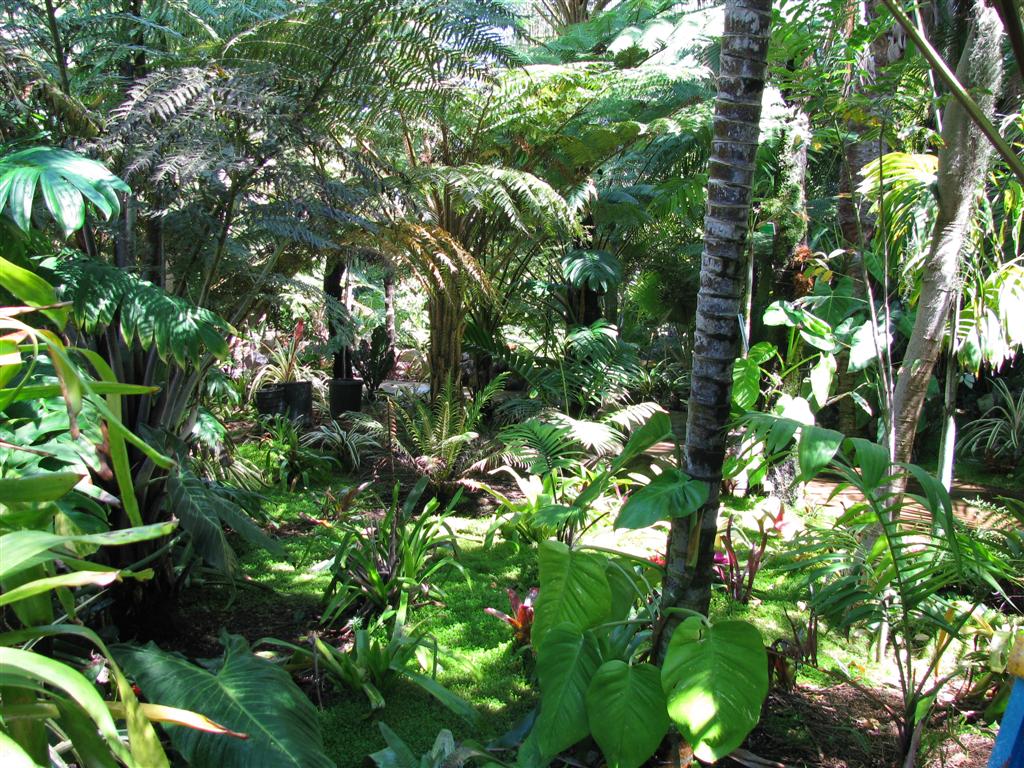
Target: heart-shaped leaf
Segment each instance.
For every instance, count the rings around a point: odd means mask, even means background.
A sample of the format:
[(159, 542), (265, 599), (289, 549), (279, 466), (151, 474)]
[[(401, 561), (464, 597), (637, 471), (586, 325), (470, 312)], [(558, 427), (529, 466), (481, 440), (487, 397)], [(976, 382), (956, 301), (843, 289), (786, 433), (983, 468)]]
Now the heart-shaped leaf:
[(639, 768), (655, 753), (669, 727), (665, 696), (662, 690), (658, 668), (650, 664), (629, 665), (619, 659), (605, 662), (596, 672), (586, 695), (587, 714), (591, 733), (601, 749), (609, 768)]
[(758, 722), (762, 705), (768, 691), (767, 658), (760, 632), (752, 625), (743, 621), (722, 621), (708, 628), (699, 617), (690, 617), (676, 629), (669, 644), (661, 674), (662, 685), (668, 696), (668, 713), (701, 761), (714, 762), (736, 749)]
[(556, 755), (586, 737), (590, 732), (585, 704), (585, 696), (594, 675), (601, 663), (601, 657), (597, 642), (592, 632), (583, 632), (570, 624), (561, 624), (551, 629), (537, 651), (537, 671), (541, 692), (541, 707), (536, 723), (540, 748), (545, 755)]
[(708, 489), (705, 483), (694, 480), (678, 469), (669, 468), (653, 479), (649, 484), (630, 494), (614, 524), (615, 528), (635, 529), (648, 527), (659, 521), (688, 516), (700, 508), (708, 498)]
[(541, 542), (538, 553), (540, 584), (540, 592), (535, 608), (535, 617), (532, 636), (535, 647), (542, 643), (547, 632), (558, 624), (567, 623), (582, 630), (592, 627), (606, 619), (611, 609), (611, 591), (605, 572), (605, 559), (598, 555), (571, 550), (564, 543), (553, 541)]

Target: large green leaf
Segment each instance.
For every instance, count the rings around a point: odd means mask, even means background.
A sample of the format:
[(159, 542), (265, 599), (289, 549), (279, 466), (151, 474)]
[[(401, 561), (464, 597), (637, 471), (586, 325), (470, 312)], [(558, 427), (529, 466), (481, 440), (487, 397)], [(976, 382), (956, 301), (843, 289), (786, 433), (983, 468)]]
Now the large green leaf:
[(49, 472), (15, 477), (0, 478), (0, 498), (6, 504), (55, 501), (67, 494), (84, 476), (73, 472)]
[(0, 214), (6, 209), (16, 224), (25, 232), (29, 229), (33, 203), (38, 185), (43, 195), (48, 210), (66, 234), (81, 228), (85, 220), (85, 199), (89, 200), (108, 220), (120, 210), (118, 193), (130, 193), (130, 188), (119, 178), (108, 171), (102, 164), (64, 149), (45, 147), (32, 147), (0, 157)]
[(639, 768), (655, 753), (670, 725), (658, 669), (650, 664), (629, 665), (620, 660), (612, 660), (603, 664), (594, 676), (586, 695), (587, 712), (591, 733), (601, 749), (609, 768)]
[(6, 578), (33, 565), (61, 558), (65, 560), (69, 554), (54, 550), (65, 545), (78, 543), (102, 546), (117, 546), (140, 542), (168, 535), (176, 528), (176, 523), (161, 523), (130, 529), (126, 529), (95, 534), (65, 536), (44, 531), (20, 530), (3, 534), (2, 541), (3, 557), (0, 561), (0, 578)]
[(621, 452), (613, 462), (611, 468), (613, 472), (617, 471), (634, 458), (660, 442), (670, 437), (672, 433), (671, 421), (667, 412), (657, 410), (644, 425), (634, 431)]
[(768, 690), (767, 659), (761, 635), (753, 625), (739, 620), (719, 622), (708, 628), (699, 617), (691, 617), (678, 626), (670, 641), (661, 673), (662, 684), (668, 696), (668, 713), (700, 760), (714, 762), (736, 749), (758, 722), (762, 705)]
[(732, 403), (743, 411), (752, 409), (756, 404), (760, 396), (761, 369), (758, 363), (749, 357), (735, 359), (733, 367)]
[(830, 463), (844, 440), (844, 436), (837, 431), (815, 426), (803, 426), (801, 432), (798, 447), (798, 456), (801, 479), (806, 480), (812, 479), (826, 466)]
[(540, 544), (538, 556), (539, 562), (540, 590), (535, 609), (535, 617), (532, 637), (535, 646), (540, 646), (548, 631), (559, 624), (567, 623), (582, 630), (596, 625), (607, 618), (611, 609), (611, 590), (606, 576), (604, 559), (598, 555), (571, 550), (565, 544), (554, 541), (545, 541)]
[(594, 675), (601, 663), (601, 654), (592, 631), (584, 632), (570, 624), (561, 624), (551, 629), (537, 649), (537, 671), (541, 692), (541, 709), (535, 725), (541, 750), (546, 755), (556, 755), (586, 737), (590, 733), (585, 702), (585, 696)]
[(316, 709), (283, 669), (254, 655), (242, 637), (225, 636), (225, 656), (210, 670), (195, 666), (180, 655), (164, 652), (152, 643), (144, 647), (119, 646), (114, 653), (149, 699), (165, 705), (199, 712), (225, 727), (249, 735), (245, 740), (217, 735), (173, 725), (164, 726), (175, 747), (192, 768), (334, 768), (334, 763), (325, 755)]
[(649, 484), (630, 494), (614, 524), (615, 528), (637, 529), (647, 527), (662, 520), (684, 517), (694, 513), (704, 504), (708, 496), (708, 489), (705, 483), (694, 480), (678, 469), (668, 468), (652, 480)]
[(564, 256), (561, 263), (564, 275), (571, 285), (578, 288), (585, 286), (594, 291), (603, 293), (622, 282), (622, 265), (618, 258), (612, 253), (602, 250), (575, 250)]
[(812, 396), (818, 409), (823, 408), (827, 403), (837, 369), (836, 358), (830, 353), (821, 354), (820, 360), (812, 367), (809, 375)]
[(171, 295), (158, 286), (108, 264), (84, 259), (74, 259), (62, 263), (56, 271), (63, 281), (62, 298), (72, 301), (74, 317), (82, 328), (91, 332), (101, 332), (118, 321), (122, 336), (129, 344), (136, 340), (145, 350), (154, 346), (162, 359), (175, 362), (182, 367), (196, 363), (205, 351), (222, 358), (228, 351), (226, 338), (233, 330), (225, 320), (210, 310), (196, 305), (187, 298)]

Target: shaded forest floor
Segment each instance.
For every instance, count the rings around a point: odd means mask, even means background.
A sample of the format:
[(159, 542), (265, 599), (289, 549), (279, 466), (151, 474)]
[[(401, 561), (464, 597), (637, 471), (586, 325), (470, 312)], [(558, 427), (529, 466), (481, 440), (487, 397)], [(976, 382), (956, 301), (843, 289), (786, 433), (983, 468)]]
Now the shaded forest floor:
[[(458, 536), (468, 579), (453, 573), (440, 582), (447, 596), (443, 603), (417, 607), (410, 621), (435, 637), (442, 650), (439, 680), (472, 703), (482, 714), (479, 726), (472, 729), (415, 686), (399, 682), (384, 692), (386, 708), (372, 714), (362, 694), (305, 681), (308, 694), (318, 705), (327, 748), (339, 768), (365, 766), (367, 755), (385, 746), (376, 721), (386, 722), (419, 754), (430, 748), (439, 730), (446, 727), (459, 739), (488, 744), (513, 728), (537, 703), (529, 655), (514, 647), (508, 626), (483, 612), (486, 607), (508, 610), (507, 588), (523, 591), (537, 584), (535, 551), (498, 540), (490, 550), (482, 545), (489, 520), (475, 517), (475, 507), (468, 501), (451, 522)], [(332, 636), (319, 625), (323, 592), (330, 578), (325, 569), (315, 567), (334, 553), (329, 536), (309, 518), (319, 516), (323, 488), (303, 492), (270, 494), (268, 508), (288, 553), (287, 560), (278, 560), (262, 550), (242, 550), (245, 581), (234, 585), (200, 576), (192, 580), (154, 638), (164, 647), (197, 659), (218, 655), (221, 629), (256, 642), (266, 637), (305, 643), (313, 631)], [(873, 698), (825, 673), (802, 666), (794, 690), (772, 690), (762, 720), (744, 747), (770, 765), (816, 768), (878, 768), (894, 764), (896, 731)], [(774, 567), (770, 559), (757, 578), (754, 601), (741, 607), (719, 592), (713, 600), (712, 617), (745, 617), (760, 627), (766, 643), (793, 636), (789, 619), (798, 617), (804, 590), (797, 574)], [(926, 759), (918, 763), (929, 768), (982, 768), (991, 748), (991, 730), (954, 711), (944, 711), (930, 732)], [(844, 638), (821, 629), (819, 663), (824, 669), (852, 671), (860, 687), (885, 700), (898, 698), (890, 670), (869, 660), (866, 637)], [(649, 529), (621, 540), (608, 528), (596, 528), (593, 542), (651, 554), (664, 545), (664, 533)], [(737, 514), (753, 514), (755, 499), (733, 501)], [(372, 513), (376, 500), (367, 493), (359, 508)], [(585, 746), (577, 757), (587, 758)]]

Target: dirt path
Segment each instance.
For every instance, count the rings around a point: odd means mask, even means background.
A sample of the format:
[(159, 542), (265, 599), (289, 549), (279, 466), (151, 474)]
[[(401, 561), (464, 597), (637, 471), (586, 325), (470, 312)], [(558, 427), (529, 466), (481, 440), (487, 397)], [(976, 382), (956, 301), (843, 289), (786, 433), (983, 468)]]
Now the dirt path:
[[(1013, 523), (1004, 516), (993, 510), (971, 503), (980, 498), (986, 501), (998, 502), (998, 497), (1008, 497), (1024, 500), (1024, 489), (1014, 490), (988, 487), (965, 481), (955, 480), (950, 495), (952, 499), (954, 514), (965, 523), (973, 527), (984, 528)], [(837, 516), (854, 505), (864, 501), (864, 497), (854, 489), (846, 488), (836, 493), (837, 481), (819, 477), (803, 485), (802, 492), (805, 508), (818, 510), (829, 516)], [(909, 499), (904, 502), (903, 512), (908, 518), (922, 520), (931, 518), (927, 509), (914, 500)], [(647, 453), (659, 458), (673, 460), (676, 444), (666, 441), (654, 445)]]

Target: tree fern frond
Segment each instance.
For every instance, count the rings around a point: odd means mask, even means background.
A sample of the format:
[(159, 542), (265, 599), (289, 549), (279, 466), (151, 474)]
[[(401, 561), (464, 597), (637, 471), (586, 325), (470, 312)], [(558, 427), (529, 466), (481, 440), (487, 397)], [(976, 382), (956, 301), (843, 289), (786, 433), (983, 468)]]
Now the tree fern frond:
[(101, 331), (117, 322), (122, 336), (129, 345), (137, 340), (144, 349), (155, 347), (162, 360), (174, 360), (180, 367), (196, 363), (205, 352), (220, 357), (226, 355), (228, 350), (226, 338), (233, 331), (225, 321), (209, 310), (195, 305), (187, 299), (173, 296), (153, 284), (109, 265), (84, 259), (72, 259), (61, 264), (56, 271), (62, 282), (60, 288), (63, 298), (70, 301), (80, 327), (89, 332)]

